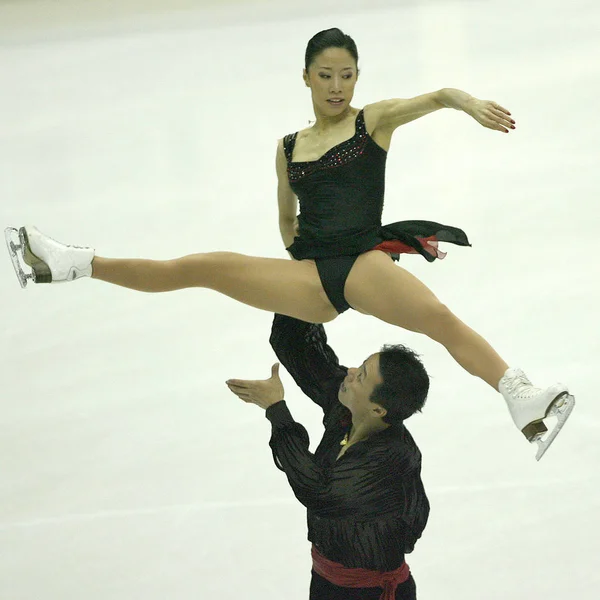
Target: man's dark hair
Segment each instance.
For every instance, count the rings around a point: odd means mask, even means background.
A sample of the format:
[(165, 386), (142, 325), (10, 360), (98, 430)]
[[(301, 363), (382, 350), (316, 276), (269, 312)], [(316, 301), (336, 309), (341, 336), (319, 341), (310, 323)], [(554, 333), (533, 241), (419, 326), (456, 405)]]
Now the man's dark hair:
[(423, 364), (416, 353), (402, 344), (396, 345), (384, 345), (381, 349), (379, 355), (379, 368), (383, 382), (378, 384), (369, 398), (370, 402), (378, 404), (387, 410), (387, 414), (383, 417), (383, 421), (396, 426), (416, 412), (420, 412), (425, 403), (429, 388), (429, 377)]
[(346, 49), (352, 56), (357, 64), (358, 62), (358, 54), (357, 47), (354, 41), (350, 36), (345, 34), (339, 28), (333, 28), (321, 31), (313, 36), (308, 42), (305, 54), (305, 67), (307, 71), (317, 55), (329, 48), (333, 47)]

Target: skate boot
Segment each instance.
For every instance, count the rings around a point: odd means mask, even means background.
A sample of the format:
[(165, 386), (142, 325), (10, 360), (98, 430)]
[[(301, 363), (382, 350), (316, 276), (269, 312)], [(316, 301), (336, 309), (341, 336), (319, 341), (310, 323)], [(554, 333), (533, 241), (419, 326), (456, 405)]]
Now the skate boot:
[[(539, 448), (535, 458), (539, 461), (558, 434), (574, 408), (575, 398), (569, 394), (567, 387), (561, 384), (557, 384), (545, 389), (538, 388), (533, 386), (522, 370), (518, 369), (508, 369), (499, 383), (499, 390), (505, 399), (514, 422), (519, 429), (531, 443), (537, 443)], [(548, 430), (543, 420), (549, 417), (556, 417), (558, 421), (555, 426), (544, 439), (544, 435)]]
[[(5, 236), (10, 255), (18, 278), (22, 287), (26, 287), (29, 278), (35, 283), (50, 283), (70, 281), (92, 274), (92, 262), (94, 255), (94, 250), (90, 248), (62, 244), (41, 233), (36, 227), (26, 226), (19, 229), (11, 228), (5, 229)], [(25, 265), (31, 268), (31, 273), (24, 270)]]

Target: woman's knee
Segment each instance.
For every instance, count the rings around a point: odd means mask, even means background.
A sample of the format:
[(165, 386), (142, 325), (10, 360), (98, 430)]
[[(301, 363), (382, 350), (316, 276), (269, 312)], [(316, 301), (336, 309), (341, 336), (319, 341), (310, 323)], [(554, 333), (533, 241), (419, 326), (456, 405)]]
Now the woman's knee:
[(188, 282), (190, 286), (210, 287), (221, 278), (224, 273), (233, 274), (240, 268), (242, 255), (236, 253), (225, 251), (216, 251), (218, 252), (197, 253), (166, 261), (164, 261), (165, 267), (171, 271), (174, 277), (179, 278)]

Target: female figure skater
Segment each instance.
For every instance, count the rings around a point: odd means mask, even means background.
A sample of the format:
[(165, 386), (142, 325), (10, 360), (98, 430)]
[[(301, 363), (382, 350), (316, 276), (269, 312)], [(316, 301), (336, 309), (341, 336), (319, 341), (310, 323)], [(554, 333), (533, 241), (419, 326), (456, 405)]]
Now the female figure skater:
[[(429, 261), (445, 256), (436, 249), (439, 240), (469, 246), (468, 239), (462, 230), (427, 221), (405, 221), (382, 227), (381, 220), (383, 205), (385, 160), (393, 133), (397, 127), (445, 107), (461, 110), (489, 129), (507, 133), (516, 126), (509, 112), (494, 102), (479, 100), (459, 90), (445, 89), (408, 99), (391, 99), (371, 104), (359, 110), (350, 106), (358, 76), (358, 54), (354, 40), (336, 28), (317, 33), (307, 44), (303, 80), (311, 92), (316, 121), (313, 126), (279, 140), (276, 158), (280, 231), (286, 247), (294, 260), (252, 257), (230, 252), (201, 253), (164, 261), (137, 259), (112, 259), (95, 256), (94, 249), (63, 245), (42, 234), (34, 226), (19, 229), (20, 246), (10, 240), (17, 230), (8, 228), (6, 236), (23, 286), (29, 276), (37, 283), (67, 281), (86, 276), (144, 292), (163, 292), (192, 287), (210, 288), (256, 308), (314, 323), (326, 323), (349, 307), (410, 331), (419, 332), (442, 344), (462, 367), (502, 393), (516, 425), (529, 441), (539, 443), (538, 461), (558, 432), (574, 406), (574, 399), (560, 383), (545, 389), (535, 388), (520, 369), (511, 369), (485, 340), (455, 316), (421, 281), (393, 262), (400, 252), (418, 252)], [(542, 420), (550, 415), (558, 416), (558, 426), (544, 439), (547, 429)], [(18, 263), (17, 250), (34, 272), (26, 277)], [(298, 199), (301, 213), (296, 218)]]

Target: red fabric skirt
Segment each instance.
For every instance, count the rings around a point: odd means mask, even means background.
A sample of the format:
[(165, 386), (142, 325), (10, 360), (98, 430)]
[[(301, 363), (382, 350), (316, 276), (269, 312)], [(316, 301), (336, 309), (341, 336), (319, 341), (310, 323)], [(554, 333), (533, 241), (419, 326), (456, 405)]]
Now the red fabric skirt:
[(447, 254), (438, 249), (438, 242), (445, 242), (463, 246), (471, 245), (465, 232), (458, 228), (430, 221), (417, 220), (397, 222), (372, 228), (363, 233), (347, 236), (337, 233), (337, 240), (331, 240), (321, 243), (317, 240), (308, 241), (296, 236), (292, 245), (286, 248), (296, 260), (326, 258), (333, 258), (343, 256), (356, 256), (371, 249), (379, 249), (391, 254), (396, 261), (401, 253), (421, 254), (429, 263), (442, 258)]
[[(421, 253), (417, 249), (398, 240), (388, 240), (390, 241), (385, 241), (372, 248), (375, 250), (381, 250), (388, 253), (397, 254), (407, 253), (414, 254)], [(433, 257), (438, 259), (442, 259), (448, 254), (440, 250), (439, 251), (437, 236), (431, 236), (426, 238), (416, 238), (422, 247), (423, 250)]]

